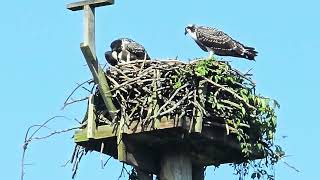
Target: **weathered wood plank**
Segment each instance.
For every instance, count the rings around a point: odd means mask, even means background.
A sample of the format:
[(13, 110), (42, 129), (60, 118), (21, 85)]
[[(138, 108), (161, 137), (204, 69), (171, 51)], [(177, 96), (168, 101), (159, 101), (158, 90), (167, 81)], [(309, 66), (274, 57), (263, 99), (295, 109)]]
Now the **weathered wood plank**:
[(95, 134), (95, 139), (100, 139), (114, 137), (116, 136), (117, 131), (114, 130), (115, 126), (111, 125), (106, 125), (102, 126), (98, 126), (98, 128)]
[(114, 0), (84, 0), (86, 1), (74, 2), (76, 3), (71, 3), (67, 5), (67, 9), (74, 11), (82, 10), (85, 5), (89, 5), (93, 7), (98, 7), (103, 6), (110, 5), (114, 4)]
[[(138, 121), (133, 121), (129, 126), (125, 124), (123, 126), (123, 133), (128, 134), (132, 134), (151, 131), (157, 129), (167, 129), (179, 127), (186, 129), (189, 127), (189, 121), (187, 122), (183, 119), (179, 121), (177, 121), (173, 119), (168, 119), (168, 117), (164, 116), (156, 123), (155, 122), (155, 127), (151, 127), (151, 122), (149, 126), (142, 126), (142, 123)], [(100, 139), (113, 137), (117, 136), (118, 132), (117, 125), (116, 124), (112, 125), (99, 125), (95, 131), (94, 139)], [(75, 142), (79, 142), (86, 141), (88, 140), (87, 133), (87, 128), (83, 129), (81, 129), (75, 132)]]
[(126, 146), (123, 140), (123, 127), (126, 119), (122, 116), (121, 117), (120, 123), (117, 130), (118, 131), (117, 134), (117, 142), (118, 156), (118, 160), (121, 161), (127, 162), (127, 153)]
[(96, 129), (96, 123), (95, 121), (96, 119), (94, 111), (94, 100), (93, 95), (90, 95), (88, 102), (87, 119), (87, 138), (91, 139), (94, 138)]
[[(116, 128), (112, 125), (104, 125), (102, 126), (98, 126), (96, 130), (93, 138), (96, 139), (103, 139), (113, 137), (115, 137), (117, 132), (113, 129)], [(89, 140), (87, 133), (87, 128), (79, 130), (78, 129), (75, 133), (75, 137), (74, 138), (76, 143), (87, 141)]]
[(128, 134), (132, 134), (137, 133), (151, 131), (157, 129), (165, 129), (179, 127), (183, 128), (187, 128), (188, 127), (190, 122), (186, 122), (185, 119), (176, 120), (172, 118), (170, 119), (169, 120), (167, 116), (162, 116), (164, 117), (158, 118), (161, 120), (156, 120), (153, 127), (152, 124), (154, 123), (148, 123), (148, 125), (143, 127), (142, 122), (138, 121), (133, 121), (130, 125), (130, 126), (125, 125), (124, 128), (124, 133)]
[(87, 133), (87, 128), (83, 129), (76, 131), (74, 136), (74, 140), (76, 143), (80, 142), (84, 142), (90, 140), (87, 138), (87, 134), (86, 131)]
[(104, 5), (113, 4), (113, 0), (88, 0), (69, 4), (67, 7), (72, 10), (77, 10), (84, 9), (84, 42), (80, 44), (80, 47), (84, 56), (89, 67), (95, 82), (97, 84), (104, 102), (108, 110), (109, 115), (111, 116), (112, 120), (114, 120), (116, 113), (116, 109), (112, 101), (111, 97), (112, 97), (109, 86), (106, 79), (104, 72), (99, 65), (98, 60), (96, 56), (95, 37), (95, 7)]
[(117, 111), (117, 110), (112, 101), (112, 95), (103, 70), (102, 69), (98, 64), (97, 59), (93, 52), (91, 48), (88, 44), (81, 43), (80, 47), (85, 58), (92, 74), (94, 78), (96, 84), (98, 84), (98, 87), (101, 95), (110, 115), (113, 121), (114, 117), (115, 118)]
[[(95, 37), (95, 9), (88, 5), (85, 5), (84, 8), (84, 44), (88, 45), (90, 48), (94, 57), (96, 56)], [(98, 68), (96, 67), (95, 67), (96, 69)]]

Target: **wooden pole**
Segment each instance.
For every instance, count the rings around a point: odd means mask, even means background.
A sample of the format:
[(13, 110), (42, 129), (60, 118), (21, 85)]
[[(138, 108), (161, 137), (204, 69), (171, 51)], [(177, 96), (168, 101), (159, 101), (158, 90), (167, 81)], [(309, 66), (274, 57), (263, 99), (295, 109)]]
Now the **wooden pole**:
[[(73, 11), (84, 10), (84, 42), (79, 45), (89, 67), (95, 82), (98, 86), (101, 95), (111, 118), (114, 120), (116, 115), (117, 111), (112, 101), (112, 95), (103, 70), (99, 65), (98, 60), (96, 56), (95, 35), (95, 8), (102, 6), (110, 5), (114, 4), (114, 0), (87, 0), (73, 3), (67, 5), (68, 9)], [(119, 160), (124, 159), (126, 151), (126, 147), (122, 139), (122, 124), (118, 130), (119, 132), (117, 143), (119, 144), (118, 148), (118, 152)], [(94, 135), (94, 130), (95, 125), (94, 119), (89, 113), (88, 117), (90, 120), (90, 126), (88, 123), (88, 132), (87, 137), (91, 139)], [(152, 180), (152, 174), (145, 173), (144, 171), (137, 170), (138, 176), (140, 180)], [(94, 112), (89, 110), (88, 112)]]
[(184, 153), (168, 153), (163, 156), (161, 162), (160, 176), (160, 180), (192, 180), (192, 165), (190, 157), (188, 156)]
[(98, 60), (96, 56), (95, 37), (95, 8), (97, 7), (109, 5), (113, 4), (115, 2), (112, 0), (87, 0), (68, 4), (67, 7), (68, 9), (73, 11), (84, 10), (84, 42), (80, 46), (87, 63), (89, 67), (95, 82), (98, 86), (99, 90), (107, 109), (112, 120), (114, 120), (116, 116), (117, 110), (112, 101), (112, 95), (103, 70), (99, 65)]
[(84, 40), (83, 45), (88, 45), (90, 48), (94, 57), (95, 56), (96, 56), (95, 38), (95, 8), (94, 8), (89, 5), (84, 5), (84, 9), (83, 7), (84, 13)]

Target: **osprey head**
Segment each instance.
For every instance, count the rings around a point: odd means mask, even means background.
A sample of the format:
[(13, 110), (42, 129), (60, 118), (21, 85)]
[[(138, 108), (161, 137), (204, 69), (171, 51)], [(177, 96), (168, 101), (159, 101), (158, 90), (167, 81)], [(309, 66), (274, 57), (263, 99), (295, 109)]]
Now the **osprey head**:
[(110, 47), (112, 50), (113, 51), (120, 53), (120, 52), (122, 49), (121, 44), (122, 46), (122, 40), (120, 39), (116, 39), (118, 40), (114, 40), (111, 44)]
[(186, 28), (185, 26), (185, 35), (188, 33), (193, 33), (195, 30), (196, 26), (193, 24), (189, 24), (189, 26), (188, 24)]

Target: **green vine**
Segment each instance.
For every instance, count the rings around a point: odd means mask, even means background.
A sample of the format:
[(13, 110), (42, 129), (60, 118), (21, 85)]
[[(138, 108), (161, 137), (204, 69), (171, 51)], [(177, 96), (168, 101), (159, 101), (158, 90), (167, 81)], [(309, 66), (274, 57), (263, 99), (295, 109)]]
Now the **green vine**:
[[(208, 95), (209, 95), (207, 103), (217, 114), (214, 118), (217, 119), (223, 119), (230, 128), (232, 133), (236, 135), (237, 140), (239, 141), (241, 150), (245, 159), (244, 163), (238, 164), (233, 164), (236, 173), (242, 179), (251, 172), (251, 179), (257, 179), (266, 178), (270, 180), (275, 179), (272, 166), (277, 163), (279, 159), (284, 156), (284, 152), (280, 146), (274, 144), (274, 139), (276, 131), (277, 123), (276, 109), (280, 108), (279, 103), (275, 100), (258, 95), (255, 92), (255, 84), (251, 79), (249, 75), (239, 73), (239, 71), (232, 69), (230, 65), (226, 63), (217, 61), (213, 58), (211, 59), (199, 61), (195, 67), (195, 72), (198, 77), (205, 77), (214, 82), (226, 88), (241, 97), (240, 99), (220, 88), (212, 88)], [(264, 159), (254, 160), (250, 160), (250, 157), (258, 152), (263, 154)]]

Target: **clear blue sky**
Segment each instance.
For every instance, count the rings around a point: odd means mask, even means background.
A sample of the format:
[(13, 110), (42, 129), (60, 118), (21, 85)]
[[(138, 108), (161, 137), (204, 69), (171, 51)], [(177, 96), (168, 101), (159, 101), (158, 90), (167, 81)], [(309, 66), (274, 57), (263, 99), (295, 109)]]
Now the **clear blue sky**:
[[(255, 47), (260, 52), (256, 62), (233, 59), (232, 64), (243, 71), (253, 68), (254, 78), (257, 83), (259, 93), (277, 99), (281, 105), (278, 115), (279, 126), (277, 135), (278, 143), (282, 144), (289, 156), (285, 160), (302, 171), (298, 174), (281, 162), (276, 166), (276, 179), (283, 180), (320, 179), (318, 163), (320, 159), (318, 155), (320, 144), (317, 136), (320, 129), (319, 106), (320, 82), (319, 78), (320, 26), (320, 2), (316, 0), (299, 1), (295, 0), (268, 0), (260, 1), (252, 0), (230, 1), (205, 0), (199, 1), (179, 1), (165, 0), (159, 1), (141, 0), (131, 1), (117, 0), (114, 6), (97, 9), (97, 56), (103, 62), (103, 53), (113, 39), (120, 37), (130, 37), (142, 43), (147, 49), (152, 57), (158, 58), (179, 57), (184, 60), (207, 56), (191, 39), (183, 35), (185, 25), (192, 23), (217, 27), (247, 45)], [(82, 37), (82, 12), (69, 12), (65, 7), (69, 0), (41, 1), (31, 0), (27, 1), (2, 1), (0, 37), (1, 35), (1, 63), (0, 67), (1, 79), (1, 120), (0, 179), (7, 180), (20, 179), (20, 163), (24, 134), (27, 127), (33, 124), (38, 124), (55, 115), (65, 115), (71, 118), (82, 119), (84, 112), (84, 104), (70, 107), (63, 111), (60, 110), (65, 99), (77, 83), (89, 79), (91, 75), (86, 66), (79, 47)], [(59, 167), (70, 158), (73, 149), (72, 133), (31, 144), (27, 153), (26, 163), (33, 163), (27, 166), (25, 180), (45, 179), (49, 180), (62, 179), (71, 179), (71, 167)], [(96, 153), (89, 153), (81, 162), (77, 180), (98, 179), (117, 179), (121, 164), (112, 160), (104, 170), (100, 168), (100, 156)], [(232, 173), (232, 169), (227, 166), (215, 170), (209, 168), (206, 179), (237, 179)], [(55, 129), (62, 129), (74, 126), (75, 122), (61, 119), (48, 125)], [(284, 135), (289, 136), (285, 139), (280, 138)]]

